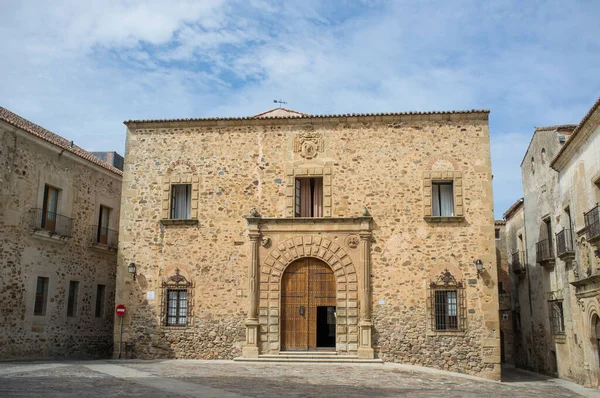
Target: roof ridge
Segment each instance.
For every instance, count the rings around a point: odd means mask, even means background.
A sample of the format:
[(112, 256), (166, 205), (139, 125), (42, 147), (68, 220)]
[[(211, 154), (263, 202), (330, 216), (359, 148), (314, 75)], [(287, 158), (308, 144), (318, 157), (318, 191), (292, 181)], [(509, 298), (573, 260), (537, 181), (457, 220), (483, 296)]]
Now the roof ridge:
[[(312, 116), (309, 114), (297, 111), (282, 107), (278, 107), (280, 108), (274, 108), (258, 114), (257, 114), (251, 117), (254, 118), (259, 118), (264, 115), (277, 110), (283, 110), (289, 112), (295, 113), (301, 116)], [(292, 116), (287, 116), (290, 117), (294, 117)]]
[[(373, 113), (324, 114), (318, 115), (303, 114), (303, 116), (268, 116), (263, 119), (302, 119), (325, 118), (352, 117), (388, 116), (415, 115), (435, 115), (458, 114), (485, 113), (490, 113), (490, 109), (481, 109), (479, 110), (474, 109), (470, 110), (435, 111), (429, 111), (421, 112), (417, 111), (399, 112)], [(232, 117), (220, 117), (198, 118), (159, 119), (137, 120), (128, 120), (124, 122), (124, 124), (133, 123), (149, 123), (172, 122), (206, 121), (228, 121), (251, 120), (256, 119), (256, 116)]]
[(111, 165), (101, 160), (89, 152), (78, 146), (72, 144), (72, 141), (69, 141), (63, 137), (44, 128), (12, 112), (5, 108), (0, 106), (0, 120), (29, 133), (41, 139), (70, 152), (97, 165), (102, 167), (122, 176), (122, 171)]

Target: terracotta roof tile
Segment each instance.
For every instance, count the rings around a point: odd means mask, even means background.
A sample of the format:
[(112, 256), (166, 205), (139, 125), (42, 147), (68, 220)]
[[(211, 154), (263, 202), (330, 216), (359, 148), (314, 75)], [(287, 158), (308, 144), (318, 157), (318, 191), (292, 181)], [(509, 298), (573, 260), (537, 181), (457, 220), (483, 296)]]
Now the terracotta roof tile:
[[(302, 114), (302, 116), (283, 116), (265, 117), (265, 119), (303, 119), (326, 118), (353, 117), (391, 116), (410, 115), (435, 115), (458, 114), (489, 113), (489, 110), (474, 110), (435, 111), (421, 112), (401, 112), (379, 113), (372, 113), (360, 114), (356, 113), (342, 114), (332, 114), (318, 115)], [(228, 121), (251, 120), (256, 119), (259, 115), (243, 117), (223, 117), (201, 118), (158, 119), (142, 120), (129, 120), (124, 122), (124, 124), (137, 123), (154, 123), (177, 122), (210, 121)]]
[(268, 114), (268, 113), (275, 112), (278, 110), (284, 111), (288, 113), (289, 113), (293, 114), (285, 117), (295, 117), (310, 116), (312, 115), (285, 108), (273, 108), (273, 109), (263, 112), (253, 116), (252, 118), (272, 118), (275, 116), (264, 116)]
[(95, 164), (111, 171), (118, 175), (122, 176), (122, 172), (118, 169), (94, 156), (90, 153), (75, 145), (71, 145), (71, 142), (60, 136), (2, 107), (0, 107), (0, 120), (29, 133), (37, 137), (74, 154)]
[(564, 125), (547, 126), (539, 127), (535, 127), (535, 131), (545, 131), (564, 130), (568, 130), (572, 131), (578, 126), (575, 124), (566, 124)]

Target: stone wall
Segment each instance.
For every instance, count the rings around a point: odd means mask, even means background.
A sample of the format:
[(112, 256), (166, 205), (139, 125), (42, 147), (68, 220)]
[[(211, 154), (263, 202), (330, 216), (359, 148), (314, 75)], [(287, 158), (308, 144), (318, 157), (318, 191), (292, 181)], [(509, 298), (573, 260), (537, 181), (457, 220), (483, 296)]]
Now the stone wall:
[[(499, 379), (500, 369), (497, 281), (487, 113), (476, 113), (283, 119), (210, 120), (152, 123), (128, 122), (128, 131), (120, 229), (119, 264), (117, 275), (117, 303), (124, 303), (129, 311), (124, 320), (124, 340), (134, 342), (137, 357), (232, 358), (241, 355), (244, 342), (244, 322), (248, 316), (249, 289), (248, 268), (252, 256), (245, 218), (253, 207), (264, 217), (288, 217), (293, 205), (292, 177), (320, 172), (324, 179), (324, 208), (335, 218), (360, 216), (365, 206), (372, 217), (371, 267), (370, 278), (373, 331), (372, 344), (376, 355), (384, 360), (411, 363)], [(434, 332), (432, 328), (429, 284), (447, 269), (465, 285), (465, 332)], [(192, 184), (198, 184), (197, 223), (177, 224), (162, 222), (164, 205), (163, 182), (172, 175), (188, 175)], [(193, 285), (192, 323), (187, 328), (164, 327), (162, 283), (178, 269)], [(465, 216), (432, 219), (428, 213), (431, 180), (454, 180), (456, 204)], [(307, 154), (297, 146), (298, 137), (308, 133), (323, 141)], [(138, 274), (135, 280), (127, 273), (127, 264), (135, 262)], [(487, 270), (478, 278), (474, 263), (479, 258)], [(332, 235), (331, 242), (344, 246), (345, 235)]]
[[(77, 358), (106, 358), (112, 351), (112, 346), (116, 261), (115, 251), (91, 249), (92, 225), (98, 225), (99, 207), (101, 203), (113, 208), (111, 229), (118, 229), (121, 177), (17, 128), (0, 121), (0, 325), (0, 359)], [(73, 219), (72, 236), (68, 238), (56, 236), (40, 231), (34, 235), (31, 209), (42, 207), (44, 186), (46, 182), (60, 189), (58, 213)], [(49, 277), (46, 315), (33, 315), (37, 277)], [(79, 281), (76, 315), (67, 317), (67, 300), (69, 281)], [(95, 316), (97, 283), (106, 285), (104, 312), (100, 318)]]

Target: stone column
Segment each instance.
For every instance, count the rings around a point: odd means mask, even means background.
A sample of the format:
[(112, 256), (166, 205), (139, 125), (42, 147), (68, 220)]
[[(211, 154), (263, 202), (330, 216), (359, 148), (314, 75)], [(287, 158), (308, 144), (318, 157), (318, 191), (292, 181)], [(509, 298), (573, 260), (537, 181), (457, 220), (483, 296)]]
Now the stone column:
[(243, 357), (248, 358), (258, 358), (259, 353), (258, 340), (259, 322), (258, 317), (259, 295), (259, 257), (258, 255), (260, 235), (257, 224), (249, 224), (249, 236), (251, 248), (251, 259), (248, 270), (249, 280), (249, 307), (248, 316), (245, 322), (246, 328), (246, 343), (243, 349)]
[(364, 231), (360, 233), (360, 250), (362, 270), (360, 289), (360, 319), (359, 326), (360, 330), (359, 341), (358, 357), (370, 359), (374, 358), (374, 351), (372, 347), (372, 339), (371, 332), (372, 328), (371, 313), (371, 300), (370, 277), (371, 270), (370, 259), (370, 246), (372, 235), (370, 231)]

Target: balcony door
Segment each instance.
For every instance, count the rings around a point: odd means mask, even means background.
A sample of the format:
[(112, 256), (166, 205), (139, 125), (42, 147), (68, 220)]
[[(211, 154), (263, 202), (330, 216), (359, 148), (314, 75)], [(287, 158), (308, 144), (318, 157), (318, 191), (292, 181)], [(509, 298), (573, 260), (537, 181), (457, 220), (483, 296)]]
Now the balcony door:
[(98, 243), (104, 244), (108, 244), (108, 232), (110, 216), (110, 211), (111, 209), (105, 206), (101, 205), (100, 208), (99, 220), (98, 229)]
[(46, 184), (44, 194), (44, 199), (42, 221), (42, 228), (47, 230), (52, 231), (56, 230), (57, 214), (58, 198), (59, 190)]

